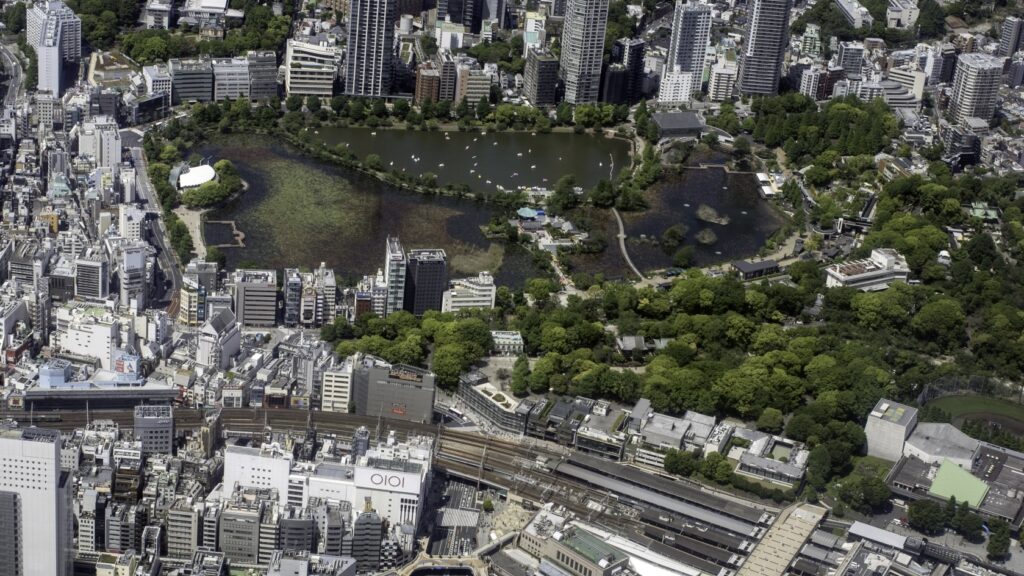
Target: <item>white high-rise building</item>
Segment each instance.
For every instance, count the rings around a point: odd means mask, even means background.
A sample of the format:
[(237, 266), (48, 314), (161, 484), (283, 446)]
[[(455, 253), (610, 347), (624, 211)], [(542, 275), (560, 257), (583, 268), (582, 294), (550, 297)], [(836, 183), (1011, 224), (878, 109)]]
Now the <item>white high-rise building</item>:
[(149, 288), (147, 281), (147, 256), (144, 242), (139, 242), (124, 246), (122, 250), (119, 269), (120, 295), (121, 306), (126, 307), (138, 314), (145, 309)]
[(378, 97), (390, 94), (392, 84), (395, 23), (398, 18), (396, 0), (349, 0), (349, 11), (345, 92), (350, 95)]
[(678, 67), (671, 71), (666, 71), (661, 81), (658, 97), (658, 103), (664, 105), (676, 105), (689, 103), (692, 99), (692, 96), (695, 89), (695, 84), (694, 79), (695, 73), (682, 71)]
[(385, 306), (385, 316), (404, 309), (404, 301), (407, 265), (407, 259), (402, 246), (398, 237), (387, 237), (386, 258), (384, 273), (384, 282), (387, 287), (387, 298)]
[(609, 0), (566, 0), (565, 18), (561, 42), (561, 73), (565, 88), (564, 100), (572, 105), (597, 102), (599, 96)]
[(907, 29), (911, 28), (915, 25), (920, 14), (920, 10), (918, 6), (918, 0), (889, 0), (886, 12), (886, 22), (887, 28)]
[(212, 60), (214, 80), (214, 100), (219, 101), (230, 99), (250, 99), (250, 84), (249, 61), (246, 57), (235, 57), (233, 58), (216, 58)]
[(143, 67), (143, 76), (146, 83), (148, 94), (152, 94), (165, 93), (169, 95), (172, 93), (172, 80), (167, 64), (156, 64)]
[(33, 45), (37, 58), (37, 91), (46, 92), (58, 97), (62, 94), (63, 67), (62, 46), (61, 40), (62, 36), (62, 22), (56, 19), (50, 19), (45, 22), (41, 37), (38, 43)]
[(120, 188), (122, 196), (122, 202), (129, 203), (133, 203), (136, 201), (137, 181), (137, 174), (134, 168), (126, 167), (122, 167), (119, 171)]
[(1001, 26), (1000, 39), (1000, 43), (997, 55), (1005, 57), (1010, 57), (1020, 49), (1024, 35), (1024, 20), (1015, 16), (1009, 16), (1003, 22)]
[(234, 314), (231, 310), (224, 309), (204, 323), (199, 332), (195, 358), (198, 365), (219, 370), (228, 369), (231, 361), (239, 352), (241, 339), (241, 333)]
[(121, 332), (124, 327), (131, 333), (131, 325), (123, 327), (118, 319), (111, 314), (106, 312), (95, 314), (88, 308), (77, 308), (60, 307), (55, 310), (58, 331), (52, 335), (52, 345), (61, 351), (73, 355), (99, 359), (101, 368), (108, 370), (112, 368), (114, 351), (121, 347)]
[(26, 12), (26, 41), (34, 47), (40, 46), (43, 40), (47, 23), (51, 21), (60, 22), (61, 26), (60, 44), (61, 48), (61, 56), (64, 61), (77, 62), (81, 59), (81, 20), (62, 0), (46, 0), (32, 5)]
[(873, 18), (869, 11), (857, 0), (834, 0), (841, 13), (847, 21), (853, 28), (858, 29), (865, 27), (871, 27), (873, 24)]
[(847, 77), (854, 76), (860, 77), (863, 71), (865, 48), (863, 43), (854, 41), (840, 42), (838, 54), (838, 63), (844, 70)]
[(740, 93), (751, 95), (772, 95), (777, 94), (784, 53), (789, 40), (789, 24), (793, 0), (752, 0), (748, 4), (748, 21), (745, 42), (742, 50), (740, 75), (738, 84)]
[(288, 95), (313, 96), (330, 97), (333, 93), (333, 87), (337, 72), (335, 61), (335, 47), (327, 43), (317, 43), (305, 42), (293, 39), (288, 39), (284, 63), (285, 71), (285, 88)]
[(119, 223), (118, 228), (122, 237), (132, 241), (137, 241), (142, 239), (142, 223), (145, 218), (146, 212), (132, 205), (122, 203), (119, 207)]
[(813, 66), (803, 70), (801, 75), (799, 92), (809, 98), (817, 100), (817, 96), (820, 85), (825, 75), (824, 70), (817, 66)]
[(883, 398), (878, 401), (875, 407), (868, 416), (865, 427), (865, 431), (868, 455), (892, 461), (898, 461), (903, 455), (904, 443), (917, 424), (918, 418), (917, 409)]
[(738, 73), (738, 65), (733, 61), (721, 60), (712, 67), (709, 83), (708, 92), (709, 98), (713, 101), (720, 102), (728, 100), (734, 97)]
[(72, 555), (71, 474), (61, 472), (61, 437), (59, 431), (39, 428), (10, 429), (0, 428), (0, 526), (0, 566), (8, 573), (23, 576), (69, 576), (72, 572)]
[(80, 156), (91, 156), (95, 161), (97, 166), (110, 168), (116, 171), (121, 161), (121, 146), (120, 135), (116, 121), (111, 117), (103, 115), (98, 115), (81, 124), (78, 141), (78, 152)]
[(975, 117), (987, 121), (991, 121), (995, 113), (998, 90), (1001, 82), (1004, 59), (979, 53), (967, 53), (959, 56), (953, 81), (953, 90), (950, 108), (951, 115), (955, 123), (963, 124), (967, 118)]
[(703, 77), (707, 48), (710, 43), (712, 16), (711, 7), (705, 4), (691, 3), (686, 3), (682, 0), (677, 0), (673, 19), (672, 32), (666, 65), (666, 71), (673, 71), (677, 69), (681, 72), (689, 72), (699, 79)]
[(527, 58), (532, 47), (542, 51), (546, 44), (546, 15), (540, 12), (527, 12), (525, 16), (524, 30), (523, 32), (524, 48), (523, 57)]

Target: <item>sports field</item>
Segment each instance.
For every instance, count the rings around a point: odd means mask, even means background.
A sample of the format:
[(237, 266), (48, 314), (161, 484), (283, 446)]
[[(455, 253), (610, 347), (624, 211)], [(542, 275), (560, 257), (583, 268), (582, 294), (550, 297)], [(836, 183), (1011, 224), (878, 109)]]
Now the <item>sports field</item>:
[(1024, 405), (1008, 400), (981, 396), (964, 395), (962, 396), (948, 396), (935, 399), (927, 404), (941, 409), (949, 414), (954, 424), (959, 425), (965, 420), (985, 420), (1000, 424), (1003, 428), (1018, 434), (1024, 434)]

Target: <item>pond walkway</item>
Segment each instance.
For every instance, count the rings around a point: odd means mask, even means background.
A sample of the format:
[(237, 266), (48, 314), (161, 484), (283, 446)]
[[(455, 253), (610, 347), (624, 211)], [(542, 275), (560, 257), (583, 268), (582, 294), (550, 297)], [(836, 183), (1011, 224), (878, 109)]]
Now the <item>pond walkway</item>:
[(615, 207), (612, 207), (612, 211), (618, 224), (619, 232), (617, 236), (621, 253), (628, 266), (642, 281), (645, 277), (634, 264), (629, 256), (625, 241), (626, 237), (623, 221), (618, 211)]

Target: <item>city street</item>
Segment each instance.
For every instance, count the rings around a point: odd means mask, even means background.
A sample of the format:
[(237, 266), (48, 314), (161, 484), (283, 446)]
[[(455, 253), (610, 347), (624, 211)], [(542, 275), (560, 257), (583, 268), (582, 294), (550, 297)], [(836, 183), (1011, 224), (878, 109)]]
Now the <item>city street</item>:
[(140, 202), (151, 212), (157, 214), (157, 219), (152, 221), (157, 223), (153, 230), (153, 239), (159, 251), (158, 259), (164, 278), (170, 282), (170, 286), (161, 291), (163, 295), (163, 300), (169, 302), (168, 313), (175, 317), (177, 312), (178, 292), (182, 285), (182, 272), (176, 257), (169, 246), (166, 227), (157, 199), (148, 175), (147, 167), (143, 152), (140, 147), (132, 147), (130, 150), (137, 173), (137, 189)]

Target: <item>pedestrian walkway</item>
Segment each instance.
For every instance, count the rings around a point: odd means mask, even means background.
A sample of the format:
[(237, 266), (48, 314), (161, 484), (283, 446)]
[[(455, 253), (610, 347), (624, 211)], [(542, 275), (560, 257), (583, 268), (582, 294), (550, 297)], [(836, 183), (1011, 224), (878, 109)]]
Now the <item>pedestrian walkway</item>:
[(626, 236), (622, 219), (617, 209), (613, 207), (612, 210), (617, 222), (619, 230), (618, 237), (619, 244), (622, 255), (627, 264), (635, 274), (639, 277), (641, 281), (645, 279), (644, 275), (639, 270), (633, 263), (628, 253), (625, 240), (626, 240)]

